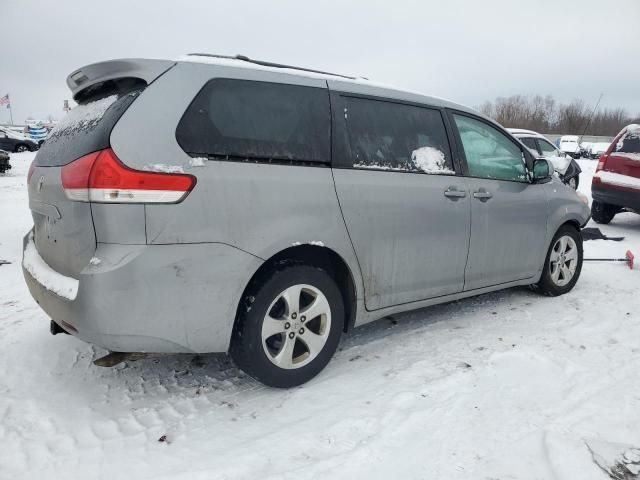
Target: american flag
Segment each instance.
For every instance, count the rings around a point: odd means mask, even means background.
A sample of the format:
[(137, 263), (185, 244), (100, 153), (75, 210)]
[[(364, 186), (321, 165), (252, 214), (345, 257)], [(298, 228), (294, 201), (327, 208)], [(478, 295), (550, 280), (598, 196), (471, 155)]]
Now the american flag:
[(9, 94), (4, 95), (6, 96), (0, 97), (0, 106), (7, 105), (7, 108), (9, 108), (10, 104)]

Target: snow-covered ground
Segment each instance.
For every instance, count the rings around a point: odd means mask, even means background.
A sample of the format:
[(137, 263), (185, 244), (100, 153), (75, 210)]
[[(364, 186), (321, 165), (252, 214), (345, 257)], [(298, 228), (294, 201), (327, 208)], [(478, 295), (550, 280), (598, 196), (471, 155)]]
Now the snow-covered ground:
[[(29, 295), (20, 270), (22, 237), (31, 226), (24, 180), (33, 153), (11, 155), (14, 169), (0, 179), (0, 258), (13, 263), (0, 266), (0, 479), (277, 479), (393, 478), (412, 479), (603, 479), (608, 477), (593, 459), (606, 466), (627, 451), (627, 461), (633, 461), (631, 447), (640, 445), (640, 269), (631, 271), (621, 264), (585, 264), (580, 281), (572, 292), (559, 298), (540, 297), (526, 289), (515, 289), (439, 306), (371, 324), (346, 336), (336, 357), (321, 375), (302, 387), (289, 390), (267, 389), (238, 371), (224, 356), (180, 356), (141, 360), (107, 370), (91, 364), (103, 351), (67, 335), (50, 336), (47, 319)], [(601, 229), (606, 235), (627, 237), (623, 242), (586, 241), (585, 256), (622, 256), (627, 248), (640, 254), (640, 215), (622, 214)], [(596, 162), (584, 160), (580, 189), (588, 195)]]

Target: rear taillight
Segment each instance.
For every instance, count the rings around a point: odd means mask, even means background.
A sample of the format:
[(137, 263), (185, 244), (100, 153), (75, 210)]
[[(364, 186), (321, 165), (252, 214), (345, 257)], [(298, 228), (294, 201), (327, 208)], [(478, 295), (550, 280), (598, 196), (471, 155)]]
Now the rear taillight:
[(600, 157), (596, 168), (596, 172), (598, 172), (604, 169), (607, 159), (608, 161), (608, 156), (609, 155), (605, 154), (601, 156)]
[(110, 203), (175, 203), (183, 200), (194, 187), (197, 179), (192, 175), (177, 173), (163, 173), (134, 170), (124, 165), (118, 158), (111, 148), (92, 153), (78, 159), (62, 168), (62, 183), (66, 196), (71, 200), (87, 202)]
[(32, 161), (32, 162), (29, 168), (27, 176), (27, 183), (29, 182), (34, 172), (35, 168), (35, 161)]

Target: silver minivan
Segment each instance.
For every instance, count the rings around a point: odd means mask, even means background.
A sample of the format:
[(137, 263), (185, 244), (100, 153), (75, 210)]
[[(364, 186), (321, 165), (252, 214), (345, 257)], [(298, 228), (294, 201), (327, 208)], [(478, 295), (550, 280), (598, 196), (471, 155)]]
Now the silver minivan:
[(585, 199), (553, 177), (547, 160), (537, 158), (500, 126), (472, 110), (447, 101), (377, 85), (367, 80), (235, 57), (195, 54), (176, 61), (129, 59), (91, 64), (72, 73), (66, 81), (78, 104), (53, 131), (36, 156), (28, 175), (29, 203), (35, 226), (24, 238), (23, 270), (30, 292), (52, 320), (52, 332), (66, 332), (117, 353), (229, 352), (239, 367), (269, 386), (288, 387), (308, 381), (325, 367), (336, 350), (342, 333), (383, 316), (515, 286), (532, 285), (545, 295), (561, 295), (574, 288), (582, 267), (582, 227), (590, 216)]

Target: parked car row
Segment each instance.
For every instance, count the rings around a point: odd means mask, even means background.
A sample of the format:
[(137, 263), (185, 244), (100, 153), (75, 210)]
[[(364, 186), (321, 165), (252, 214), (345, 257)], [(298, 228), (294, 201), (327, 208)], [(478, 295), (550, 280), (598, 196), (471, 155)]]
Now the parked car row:
[(23, 270), (30, 292), (53, 321), (53, 332), (63, 331), (116, 352), (229, 352), (241, 369), (270, 386), (287, 387), (301, 384), (319, 373), (331, 359), (343, 331), (392, 314), (519, 285), (532, 285), (544, 295), (561, 295), (572, 289), (581, 274), (582, 252), (580, 229), (590, 218), (586, 197), (561, 184), (548, 160), (539, 157), (498, 124), (468, 108), (448, 101), (379, 86), (366, 80), (253, 60), (200, 54), (173, 61), (135, 59), (96, 63), (73, 72), (66, 80), (78, 105), (57, 126), (36, 156), (27, 180), (34, 227), (25, 237)]
[(574, 135), (566, 135), (558, 138), (558, 148), (562, 153), (570, 156), (575, 159), (580, 158), (586, 158), (597, 159), (601, 155), (606, 152), (611, 142), (597, 142), (581, 141), (581, 137)]
[(537, 157), (547, 158), (553, 165), (555, 170), (563, 182), (575, 190), (579, 187), (579, 175), (582, 171), (580, 167), (572, 157), (556, 148), (548, 139), (541, 134), (530, 130), (511, 128), (506, 128), (510, 133), (517, 138)]
[(599, 159), (601, 155), (603, 155), (608, 149), (612, 142), (594, 142), (589, 145), (587, 149), (587, 153), (589, 158), (594, 159)]

